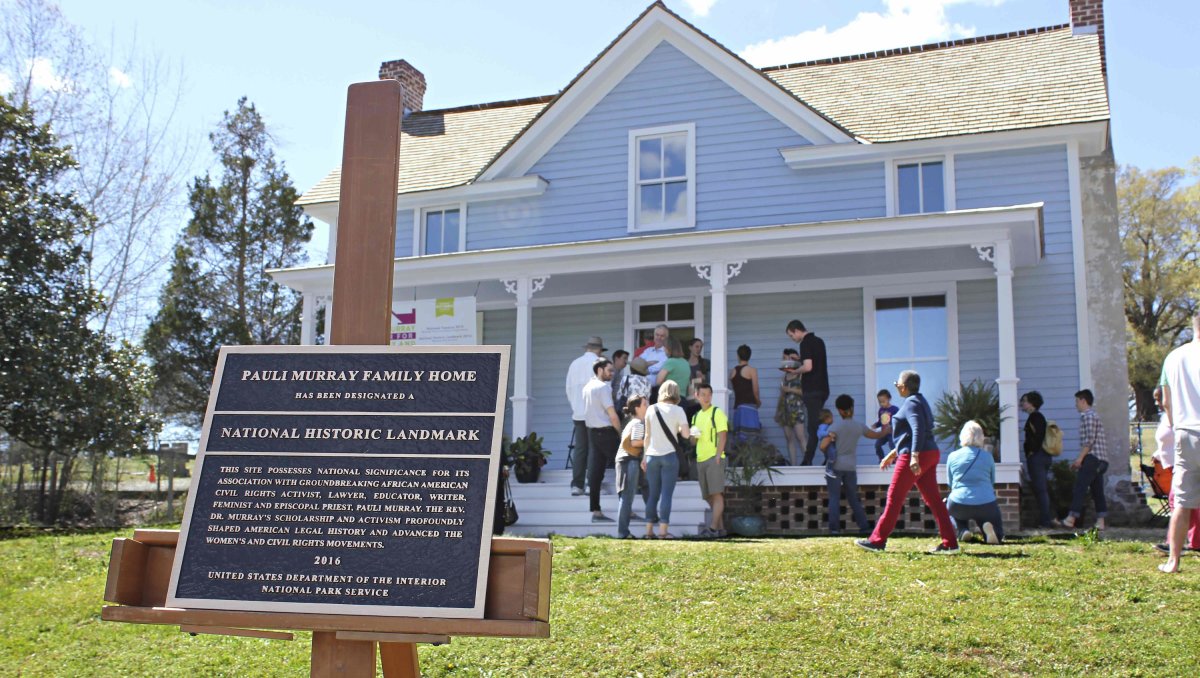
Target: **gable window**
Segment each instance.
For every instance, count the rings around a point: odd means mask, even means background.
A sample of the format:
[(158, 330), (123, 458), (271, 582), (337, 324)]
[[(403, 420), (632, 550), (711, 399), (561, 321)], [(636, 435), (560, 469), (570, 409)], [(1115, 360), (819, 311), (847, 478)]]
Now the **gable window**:
[(419, 252), (423, 255), (439, 254), (462, 251), (464, 238), (464, 223), (462, 218), (463, 208), (459, 207), (424, 209), (421, 214), (420, 243)]
[(898, 163), (896, 167), (897, 213), (903, 215), (946, 211), (944, 167), (942, 160), (920, 162)]
[(629, 231), (643, 231), (695, 227), (695, 125), (685, 124), (630, 131), (629, 140)]

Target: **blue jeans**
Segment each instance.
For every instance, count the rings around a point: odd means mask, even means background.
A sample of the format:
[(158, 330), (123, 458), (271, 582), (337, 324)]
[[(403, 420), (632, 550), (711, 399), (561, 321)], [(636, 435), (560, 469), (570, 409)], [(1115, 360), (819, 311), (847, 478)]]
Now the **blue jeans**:
[(673, 494), (678, 476), (679, 464), (678, 456), (675, 452), (660, 456), (648, 456), (646, 469), (649, 488), (649, 498), (646, 518), (648, 525), (670, 522), (670, 514)]
[(638, 492), (639, 481), (641, 473), (640, 458), (626, 457), (616, 463), (616, 488), (619, 495), (618, 530), (618, 537), (625, 537), (629, 535), (629, 525), (634, 497)]
[(1100, 461), (1093, 455), (1089, 454), (1083, 461), (1076, 477), (1070, 511), (1070, 515), (1077, 518), (1081, 515), (1086, 495), (1090, 490), (1097, 513), (1098, 518), (1104, 518), (1108, 514), (1104, 492), (1105, 476), (1100, 470)]
[(892, 437), (889, 435), (882, 438), (877, 439), (874, 446), (875, 452), (879, 460), (881, 461), (891, 449), (892, 445)]
[(1055, 516), (1052, 513), (1048, 488), (1048, 477), (1050, 467), (1054, 459), (1047, 453), (1043, 451), (1037, 451), (1027, 457), (1027, 470), (1030, 477), (1032, 489), (1038, 506), (1038, 523), (1040, 527), (1050, 527)]
[(842, 488), (846, 490), (847, 500), (858, 528), (862, 532), (866, 532), (870, 526), (857, 493), (857, 472), (853, 470), (840, 471), (827, 469), (825, 476), (827, 484), (828, 504), (828, 520), (829, 528), (832, 533), (840, 533), (840, 502)]

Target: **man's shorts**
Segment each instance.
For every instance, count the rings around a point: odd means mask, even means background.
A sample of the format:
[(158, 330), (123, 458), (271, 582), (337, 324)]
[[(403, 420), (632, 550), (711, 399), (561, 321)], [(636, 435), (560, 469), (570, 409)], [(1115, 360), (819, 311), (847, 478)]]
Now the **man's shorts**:
[(723, 492), (725, 485), (725, 467), (724, 460), (717, 456), (698, 463), (699, 484), (702, 497), (706, 498), (714, 494)]
[(1175, 463), (1173, 469), (1172, 484), (1175, 506), (1191, 509), (1200, 508), (1200, 432), (1184, 429), (1176, 429)]

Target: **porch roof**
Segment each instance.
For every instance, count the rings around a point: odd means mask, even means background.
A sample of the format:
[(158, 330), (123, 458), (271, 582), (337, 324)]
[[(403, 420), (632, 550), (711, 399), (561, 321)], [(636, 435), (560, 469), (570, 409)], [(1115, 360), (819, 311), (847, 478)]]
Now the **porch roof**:
[[(867, 243), (871, 251), (899, 252), (959, 246), (985, 247), (1001, 241), (1011, 242), (1013, 267), (1035, 266), (1043, 255), (1042, 203), (1002, 207), (962, 210), (942, 213), (776, 225), (731, 229), (649, 234), (598, 240), (479, 250), (394, 259), (394, 283), (398, 288), (416, 284), (423, 286), (506, 279), (522, 276), (546, 276), (708, 263), (714, 262), (862, 253)], [(300, 292), (327, 295), (332, 291), (334, 265), (267, 270), (276, 281)]]

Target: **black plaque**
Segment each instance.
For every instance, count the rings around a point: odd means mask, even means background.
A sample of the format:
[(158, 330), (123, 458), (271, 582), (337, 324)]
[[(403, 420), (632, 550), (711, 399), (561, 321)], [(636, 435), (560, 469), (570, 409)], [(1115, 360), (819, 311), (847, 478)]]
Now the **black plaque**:
[(315, 613), (471, 618), (483, 617), (508, 366), (508, 347), (225, 347), (221, 350), (171, 578), (168, 605), (177, 607)]

